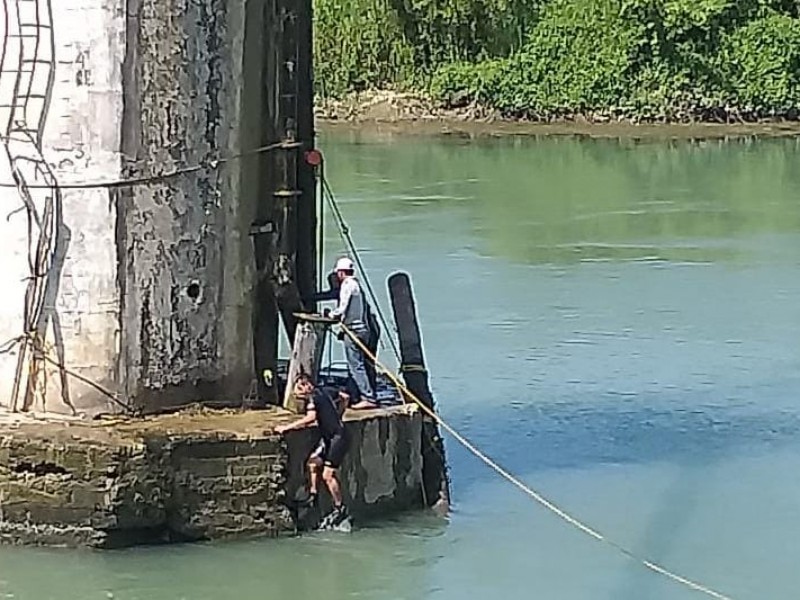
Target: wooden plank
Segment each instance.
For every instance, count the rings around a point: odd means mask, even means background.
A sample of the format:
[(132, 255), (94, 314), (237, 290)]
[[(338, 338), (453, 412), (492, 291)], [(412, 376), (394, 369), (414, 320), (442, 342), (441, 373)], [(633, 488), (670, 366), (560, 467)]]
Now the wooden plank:
[(294, 316), (300, 321), (323, 323), (330, 325), (338, 322), (338, 320), (333, 318), (318, 314), (312, 313), (294, 313)]
[(293, 393), (293, 383), (296, 377), (301, 373), (309, 374), (315, 382), (317, 380), (327, 332), (330, 325), (330, 319), (320, 320), (298, 319), (298, 324), (296, 328), (293, 348), (288, 370), (287, 383), (283, 401), (284, 408), (299, 413), (304, 412), (304, 403), (296, 398)]

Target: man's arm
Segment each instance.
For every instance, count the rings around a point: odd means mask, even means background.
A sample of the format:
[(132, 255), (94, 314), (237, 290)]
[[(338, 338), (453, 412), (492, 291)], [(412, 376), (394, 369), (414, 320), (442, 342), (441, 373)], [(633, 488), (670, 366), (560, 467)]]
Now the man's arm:
[(279, 425), (275, 427), (275, 433), (282, 434), (288, 431), (305, 428), (316, 423), (316, 410), (309, 410), (303, 417), (291, 423), (283, 425)]
[(328, 289), (330, 290), (321, 291), (311, 295), (309, 301), (313, 303), (332, 300), (336, 300), (339, 294), (337, 289)]
[(314, 293), (303, 299), (308, 303), (317, 303), (325, 301), (338, 300), (340, 283), (335, 272), (331, 272), (327, 274), (328, 290), (321, 290)]

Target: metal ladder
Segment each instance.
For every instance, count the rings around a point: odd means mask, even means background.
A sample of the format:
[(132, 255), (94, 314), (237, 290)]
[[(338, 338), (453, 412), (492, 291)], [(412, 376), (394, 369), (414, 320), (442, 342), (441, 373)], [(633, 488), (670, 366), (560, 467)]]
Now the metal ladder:
[[(6, 11), (7, 30), (4, 45), (3, 61), (0, 77), (14, 76), (15, 80), (12, 97), (8, 103), (0, 104), (0, 110), (5, 116), (5, 138), (40, 144), (54, 73), (54, 47), (52, 25), (52, 16), (48, 0), (2, 0)], [(16, 61), (12, 60), (11, 53), (16, 54)]]
[[(4, 97), (0, 106), (3, 143), (20, 198), (28, 218), (28, 261), (30, 272), (24, 300), (24, 330), (21, 338), (11, 402), (12, 412), (20, 409), (29, 410), (38, 396), (45, 410), (46, 372), (44, 361), (44, 333), (41, 329), (48, 275), (53, 262), (58, 230), (60, 204), (57, 200), (57, 182), (41, 150), (43, 128), (50, 101), (54, 75), (54, 45), (51, 0), (2, 0), (5, 28), (0, 65), (0, 85), (13, 78), (11, 98)], [(37, 188), (28, 187), (35, 181)]]

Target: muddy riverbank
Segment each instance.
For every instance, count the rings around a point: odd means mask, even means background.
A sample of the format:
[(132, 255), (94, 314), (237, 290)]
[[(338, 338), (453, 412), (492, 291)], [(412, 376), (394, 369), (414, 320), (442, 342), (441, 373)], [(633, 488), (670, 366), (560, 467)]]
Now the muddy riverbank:
[(474, 105), (452, 108), (440, 107), (430, 100), (415, 94), (386, 91), (360, 93), (343, 100), (321, 100), (317, 102), (316, 117), (317, 130), (325, 132), (354, 132), (379, 136), (425, 136), (452, 135), (466, 138), (504, 136), (575, 136), (595, 138), (664, 139), (713, 139), (763, 137), (790, 137), (800, 135), (800, 122), (788, 121), (725, 123), (636, 123), (628, 121), (612, 121), (582, 117), (566, 120), (543, 122), (504, 119), (499, 113)]

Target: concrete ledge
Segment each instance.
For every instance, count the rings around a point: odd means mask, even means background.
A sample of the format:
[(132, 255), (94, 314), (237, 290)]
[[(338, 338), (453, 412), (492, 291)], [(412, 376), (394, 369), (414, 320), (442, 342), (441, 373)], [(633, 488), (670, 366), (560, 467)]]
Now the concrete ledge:
[[(23, 417), (0, 419), (0, 543), (106, 547), (145, 543), (186, 541), (257, 535), (289, 535), (312, 524), (318, 515), (298, 514), (292, 501), (303, 496), (305, 461), (317, 439), (315, 430), (293, 432), (285, 440), (272, 432), (275, 425), (295, 417), (284, 411), (213, 411), (196, 409), (173, 414), (134, 420), (118, 419), (94, 422), (37, 420)], [(348, 415), (347, 424), (352, 446), (341, 471), (348, 503), (356, 520), (422, 507), (421, 415), (411, 406)]]
[[(391, 513), (424, 506), (422, 495), (422, 415), (414, 406), (408, 405), (392, 409), (350, 413), (346, 423), (350, 440), (350, 448), (341, 468), (341, 476), (345, 501), (356, 520), (375, 518)], [(288, 435), (287, 504), (291, 507), (292, 501), (302, 498), (307, 477), (305, 464), (318, 439), (314, 430), (293, 432)], [(315, 526), (319, 514), (294, 514), (293, 518), (301, 529)], [(329, 499), (323, 496), (320, 508), (323, 513), (331, 507)]]

